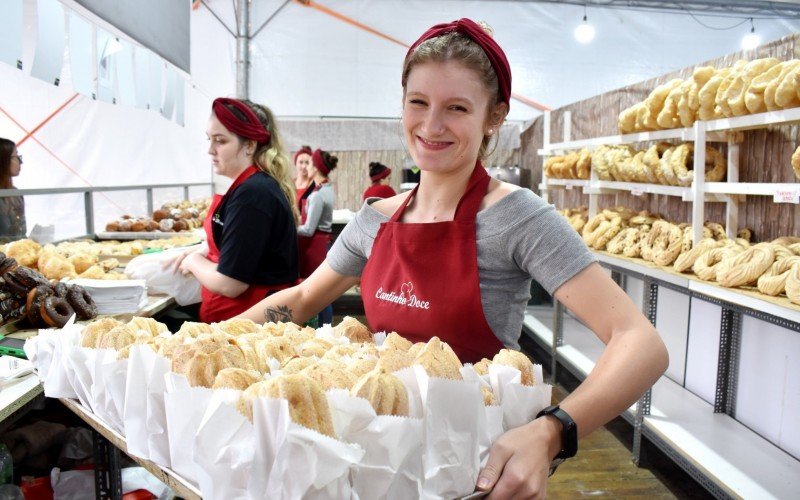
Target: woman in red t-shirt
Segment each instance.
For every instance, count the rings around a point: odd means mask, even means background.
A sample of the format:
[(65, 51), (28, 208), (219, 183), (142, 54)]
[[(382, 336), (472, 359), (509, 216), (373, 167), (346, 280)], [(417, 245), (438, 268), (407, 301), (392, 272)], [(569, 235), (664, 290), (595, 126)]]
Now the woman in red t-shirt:
[(373, 197), (380, 198), (388, 198), (396, 195), (395, 189), (388, 185), (389, 177), (391, 173), (391, 169), (378, 162), (371, 162), (369, 165), (369, 173), (372, 184), (371, 186), (367, 188), (363, 194), (363, 201)]

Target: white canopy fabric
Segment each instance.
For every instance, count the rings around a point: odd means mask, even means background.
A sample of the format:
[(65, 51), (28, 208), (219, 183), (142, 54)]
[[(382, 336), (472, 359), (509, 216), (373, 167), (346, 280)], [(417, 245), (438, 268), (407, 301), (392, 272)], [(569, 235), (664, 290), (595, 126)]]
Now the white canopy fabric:
[[(750, 31), (749, 21), (732, 30), (715, 30), (704, 27), (687, 14), (617, 10), (588, 7), (587, 16), (597, 33), (593, 42), (584, 46), (576, 41), (572, 33), (581, 20), (585, 10), (579, 6), (525, 2), (433, 0), (366, 0), (346, 1), (324, 0), (319, 4), (408, 45), (433, 24), (465, 17), (488, 22), (495, 30), (495, 38), (505, 50), (512, 68), (513, 92), (554, 108), (738, 50), (743, 36)], [(401, 100), (400, 71), (406, 48), (312, 8), (290, 1), (252, 41), (250, 90), (252, 98), (270, 104), (279, 115), (383, 117), (399, 116)], [(800, 21), (755, 20), (756, 31), (765, 42), (800, 30)], [(283, 4), (283, 0), (258, 0), (252, 3), (251, 24), (256, 29)], [(207, 5), (232, 27), (235, 15), (229, 1), (213, 0)], [(517, 101), (512, 101), (510, 120), (529, 120), (538, 115), (536, 110)], [(745, 19), (697, 17), (702, 23), (719, 28), (741, 23)], [(200, 7), (193, 19), (208, 15), (207, 9)], [(236, 54), (233, 40), (228, 34), (229, 54)]]

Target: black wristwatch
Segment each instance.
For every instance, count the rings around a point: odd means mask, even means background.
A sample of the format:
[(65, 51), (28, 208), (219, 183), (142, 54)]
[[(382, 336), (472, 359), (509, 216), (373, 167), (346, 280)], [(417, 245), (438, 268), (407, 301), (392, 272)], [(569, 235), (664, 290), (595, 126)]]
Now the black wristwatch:
[(553, 474), (558, 466), (567, 459), (576, 455), (578, 448), (577, 425), (567, 412), (562, 409), (557, 405), (547, 407), (538, 413), (536, 419), (545, 416), (552, 416), (562, 423), (562, 430), (561, 434), (562, 440), (561, 449), (551, 463), (549, 476)]

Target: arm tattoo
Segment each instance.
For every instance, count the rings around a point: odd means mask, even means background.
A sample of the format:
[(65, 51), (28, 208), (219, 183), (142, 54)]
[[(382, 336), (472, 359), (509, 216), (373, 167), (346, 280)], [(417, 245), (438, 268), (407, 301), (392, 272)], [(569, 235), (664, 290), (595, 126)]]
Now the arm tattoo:
[(271, 307), (267, 307), (264, 311), (264, 315), (267, 322), (292, 322), (293, 319), (291, 310), (288, 306), (284, 305), (283, 306)]

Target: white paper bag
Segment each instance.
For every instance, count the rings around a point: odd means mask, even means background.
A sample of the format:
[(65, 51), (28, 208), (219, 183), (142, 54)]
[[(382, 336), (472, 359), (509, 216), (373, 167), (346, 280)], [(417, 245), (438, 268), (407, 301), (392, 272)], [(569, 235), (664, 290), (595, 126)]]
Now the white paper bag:
[(125, 268), (125, 273), (132, 278), (145, 280), (149, 291), (159, 294), (171, 295), (180, 306), (201, 302), (200, 282), (192, 275), (185, 276), (179, 272), (175, 272), (174, 269), (164, 269), (164, 265), (186, 249), (177, 248), (156, 253), (139, 255), (130, 261)]
[(205, 413), (210, 403), (213, 390), (203, 387), (190, 387), (188, 381), (184, 375), (170, 372), (165, 375), (166, 391), (164, 395), (164, 404), (167, 421), (167, 430), (171, 468), (183, 477), (197, 486), (198, 482), (197, 464), (194, 459), (194, 448), (195, 436)]
[[(248, 499), (247, 487), (253, 470), (255, 444), (253, 427), (242, 414), (236, 410), (234, 402), (238, 397), (238, 391), (226, 390), (215, 390), (207, 410), (197, 431), (194, 443), (195, 460), (198, 466), (198, 480), (203, 498), (212, 499)], [(258, 474), (265, 474), (259, 470)]]

